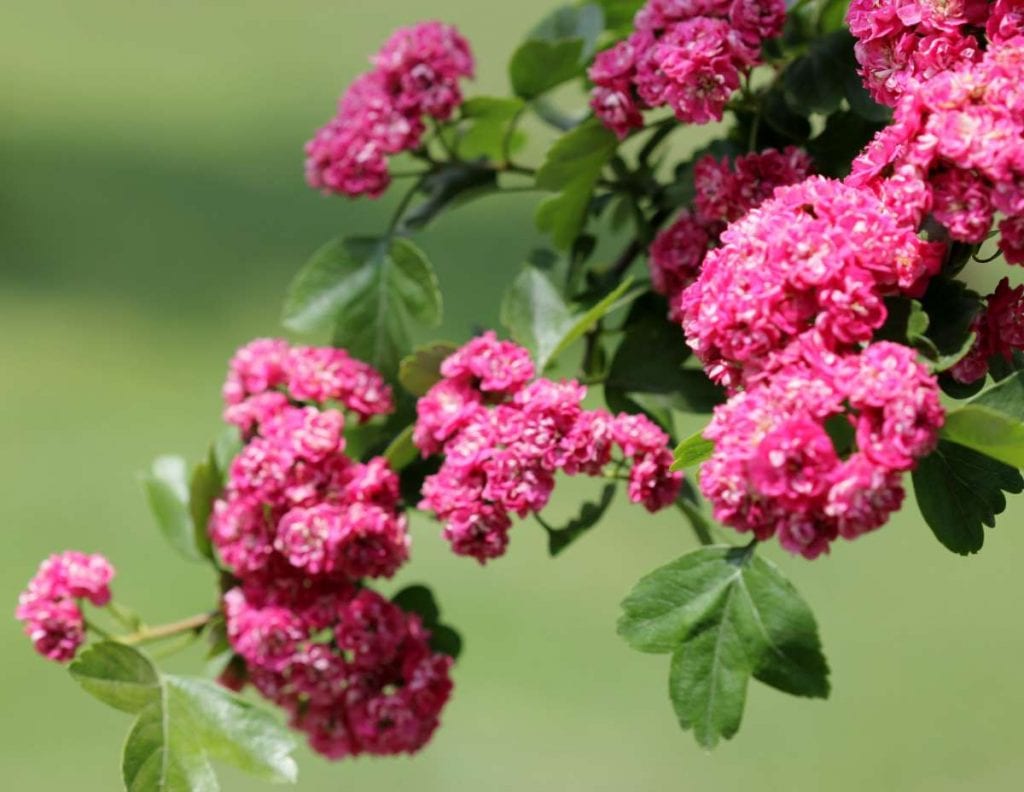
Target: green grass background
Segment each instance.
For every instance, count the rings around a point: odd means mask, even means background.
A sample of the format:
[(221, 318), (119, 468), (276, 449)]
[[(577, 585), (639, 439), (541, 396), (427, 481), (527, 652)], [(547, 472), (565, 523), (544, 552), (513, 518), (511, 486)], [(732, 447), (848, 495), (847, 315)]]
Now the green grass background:
[[(163, 451), (198, 456), (218, 427), (218, 390), (231, 350), (255, 335), (276, 333), (280, 295), (291, 274), (317, 245), (340, 232), (372, 232), (385, 222), (387, 205), (324, 198), (303, 187), (300, 145), (331, 112), (337, 94), (394, 26), (431, 16), (459, 23), (480, 60), (478, 92), (503, 91), (505, 62), (517, 38), (549, 5), (545, 2), (246, 0), (9, 0), (0, 7), (0, 518), (7, 543), (0, 564), (0, 600), (12, 612), (17, 593), (45, 554), (68, 547), (107, 552), (119, 569), (115, 592), (156, 622), (207, 607), (212, 583), (204, 569), (179, 561), (166, 549), (148, 516), (135, 475)], [(613, 635), (618, 602), (637, 577), (694, 545), (684, 526), (671, 516), (655, 519), (624, 507), (556, 562), (546, 558), (542, 533), (530, 522), (515, 529), (510, 555), (485, 569), (450, 555), (432, 523), (416, 522), (414, 560), (399, 581), (428, 580), (467, 641), (453, 700), (433, 744), (418, 757), (328, 764), (302, 749), (300, 790), (392, 789), (441, 790), (1006, 790), (1022, 788), (1022, 729), (1021, 508), (1013, 506), (976, 559), (954, 557), (937, 544), (912, 508), (888, 527), (813, 563), (776, 556), (815, 608), (833, 669), (834, 695), (829, 703), (799, 701), (754, 685), (740, 736), (708, 755), (677, 729), (666, 698), (667, 658), (634, 654)], [(10, 618), (0, 622), (0, 787), (18, 792), (106, 792), (118, 788), (118, 754), (129, 720), (79, 692), (62, 668), (42, 662)], [(420, 239), (439, 271), (449, 305), (444, 336), (463, 340), (475, 325), (493, 324), (500, 292), (535, 239), (526, 196), (492, 198), (442, 220)], [(565, 514), (589, 484), (564, 491), (551, 510)], [(258, 783), (225, 772), (226, 790), (262, 790)]]

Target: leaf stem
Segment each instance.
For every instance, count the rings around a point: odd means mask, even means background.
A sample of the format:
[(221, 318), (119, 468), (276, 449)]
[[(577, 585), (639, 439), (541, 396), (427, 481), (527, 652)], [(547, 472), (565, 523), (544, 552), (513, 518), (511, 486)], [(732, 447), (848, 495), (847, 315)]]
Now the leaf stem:
[(425, 176), (417, 180), (406, 192), (400, 201), (393, 214), (388, 229), (388, 236), (393, 235), (399, 227), (405, 213), (414, 199), (416, 194), (419, 190), (424, 182)]
[(193, 632), (198, 633), (216, 616), (216, 612), (208, 612), (194, 615), (178, 621), (151, 627), (145, 627), (131, 634), (120, 636), (113, 636), (114, 640), (130, 645), (135, 645), (177, 636), (184, 633)]
[(680, 499), (676, 501), (677, 508), (686, 516), (695, 535), (700, 544), (704, 546), (709, 546), (714, 544), (714, 539), (711, 534), (710, 530), (710, 526), (707, 519), (702, 512), (687, 500)]

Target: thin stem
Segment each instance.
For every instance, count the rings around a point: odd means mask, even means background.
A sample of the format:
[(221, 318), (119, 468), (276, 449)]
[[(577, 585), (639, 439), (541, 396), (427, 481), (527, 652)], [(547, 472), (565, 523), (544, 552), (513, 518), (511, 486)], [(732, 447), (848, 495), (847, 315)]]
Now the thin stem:
[(111, 600), (106, 607), (109, 614), (124, 628), (130, 630), (137, 630), (140, 624), (140, 620), (137, 614)]
[(977, 257), (977, 254), (972, 255), (973, 260), (978, 263), (985, 264), (990, 263), (998, 258), (1002, 255), (1002, 250), (998, 250), (988, 257), (983, 259)]
[(686, 516), (695, 535), (700, 544), (704, 546), (708, 546), (715, 543), (710, 531), (710, 526), (704, 515), (693, 505), (685, 500), (676, 500), (676, 507)]
[(525, 105), (517, 111), (511, 120), (506, 130), (501, 143), (501, 154), (503, 162), (507, 165), (511, 163), (511, 145), (515, 130), (525, 111)]
[(432, 171), (429, 170), (422, 170), (418, 171), (407, 171), (391, 172), (389, 175), (393, 180), (411, 178), (420, 178), (427, 175)]
[(423, 183), (425, 176), (410, 187), (400, 201), (393, 214), (388, 230), (389, 235), (394, 234), (400, 223), (403, 217)]
[(100, 637), (106, 639), (111, 639), (112, 637), (111, 633), (88, 619), (84, 619), (84, 623), (87, 631), (94, 632)]
[(460, 158), (455, 150), (444, 136), (444, 127), (434, 119), (430, 122), (434, 129), (436, 138), (440, 143), (443, 149), (452, 161), (459, 161)]
[(135, 645), (168, 638), (191, 632), (199, 633), (215, 616), (216, 612), (198, 614), (172, 623), (143, 628), (134, 633), (116, 638), (119, 642), (131, 645)]

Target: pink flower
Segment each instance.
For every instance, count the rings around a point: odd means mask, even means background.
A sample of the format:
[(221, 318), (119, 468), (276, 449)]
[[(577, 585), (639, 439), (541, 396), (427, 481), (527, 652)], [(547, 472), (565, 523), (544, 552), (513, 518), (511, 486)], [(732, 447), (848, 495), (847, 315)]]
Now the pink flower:
[(654, 290), (672, 299), (696, 279), (711, 240), (704, 224), (699, 221), (688, 211), (684, 210), (672, 225), (659, 233), (651, 245), (649, 256), (649, 266)]
[(600, 120), (621, 138), (643, 125), (643, 109), (670, 106), (681, 122), (702, 124), (721, 119), (725, 105), (740, 83), (740, 76), (759, 63), (761, 40), (780, 34), (786, 7), (781, 0), (650, 0), (635, 16), (633, 35), (597, 56), (588, 74), (595, 86), (591, 96), (591, 106)]
[(417, 401), (417, 419), (414, 430), (413, 441), (425, 456), (436, 453), (443, 448), (444, 444), (471, 422), (482, 408), (482, 395), (471, 384), (461, 379), (442, 379)]
[(23, 622), (25, 634), (29, 637), (40, 654), (56, 662), (69, 662), (85, 639), (85, 621), (77, 600), (84, 599), (99, 607), (105, 606), (111, 599), (109, 584), (114, 574), (114, 569), (104, 556), (97, 554), (90, 555), (75, 551), (67, 551), (51, 556), (43, 561), (24, 591), (20, 595), (14, 617)]
[(974, 382), (987, 376), (990, 357), (999, 356), (1010, 362), (1014, 351), (1024, 350), (1024, 285), (1011, 288), (1008, 278), (1003, 278), (993, 293), (988, 296), (985, 307), (974, 320), (972, 327), (977, 337), (970, 353), (951, 370), (952, 377), (963, 383)]
[(498, 340), (493, 330), (476, 337), (446, 359), (441, 366), (441, 373), (445, 378), (457, 380), (470, 384), (481, 391), (498, 395), (512, 395), (534, 376), (534, 367), (527, 350), (511, 342)]
[(306, 145), (306, 178), (310, 186), (327, 192), (352, 196), (380, 196), (390, 184), (387, 156), (419, 147), (424, 129), (423, 115), (446, 121), (462, 100), (459, 79), (473, 75), (473, 58), (468, 45), (455, 28), (438, 22), (427, 22), (396, 30), (373, 59), (374, 69), (358, 78), (339, 101), (337, 114)]
[(898, 217), (890, 213), (872, 192), (813, 176), (800, 184), (776, 189), (775, 196), (730, 225), (721, 236), (722, 246), (708, 253), (697, 281), (682, 293), (679, 305), (687, 338), (712, 378), (733, 389), (773, 366), (772, 358), (806, 333), (832, 352), (846, 352), (867, 341), (886, 318), (881, 297), (916, 286), (936, 265), (927, 245)]
[[(715, 443), (714, 455), (702, 466), (700, 484), (718, 520), (741, 531), (750, 531), (762, 541), (776, 534), (783, 547), (812, 559), (823, 553), (837, 536), (852, 538), (881, 526), (902, 501), (901, 475), (934, 449), (944, 417), (936, 381), (917, 361), (915, 350), (886, 341), (843, 356), (814, 352), (810, 344), (786, 357), (770, 374), (718, 407), (703, 436)], [(830, 420), (847, 421), (856, 432), (856, 447), (837, 450), (825, 427)]]

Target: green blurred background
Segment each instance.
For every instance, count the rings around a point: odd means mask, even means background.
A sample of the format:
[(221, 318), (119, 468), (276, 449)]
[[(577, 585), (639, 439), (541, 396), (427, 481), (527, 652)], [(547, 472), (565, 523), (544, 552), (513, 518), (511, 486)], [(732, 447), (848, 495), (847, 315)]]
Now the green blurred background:
[[(543, 0), (503, 3), (313, 0), (174, 0), (7, 0), (0, 9), (0, 514), (7, 537), (0, 600), (12, 611), (17, 594), (44, 554), (68, 547), (108, 553), (119, 569), (115, 592), (156, 622), (207, 607), (212, 584), (205, 570), (176, 560), (154, 530), (135, 477), (160, 452), (198, 456), (218, 428), (219, 388), (231, 350), (255, 335), (276, 333), (280, 296), (290, 276), (314, 248), (338, 232), (371, 232), (384, 224), (387, 206), (325, 198), (304, 188), (300, 146), (332, 110), (336, 96), (393, 27), (429, 16), (456, 22), (472, 42), (480, 63), (476, 92), (504, 91), (504, 64), (521, 32), (550, 5)], [(450, 555), (432, 523), (416, 522), (414, 561), (399, 581), (430, 580), (468, 644), (456, 671), (457, 691), (434, 742), (419, 757), (327, 763), (302, 750), (300, 790), (380, 789), (455, 790), (995, 790), (1023, 788), (1024, 756), (1020, 748), (1024, 644), (1020, 604), (1021, 508), (1005, 515), (978, 558), (961, 559), (942, 549), (912, 510), (883, 530), (813, 563), (778, 559), (816, 609), (833, 671), (834, 693), (829, 703), (799, 701), (754, 685), (740, 736), (708, 755), (677, 729), (666, 696), (667, 658), (633, 654), (613, 634), (618, 602), (638, 576), (693, 546), (686, 528), (671, 516), (656, 519), (622, 508), (556, 562), (546, 558), (543, 534), (530, 522), (516, 529), (510, 555), (485, 569)], [(118, 754), (129, 720), (81, 693), (62, 670), (36, 657), (12, 618), (1, 631), (0, 788), (21, 792), (119, 789)], [(443, 336), (463, 340), (475, 324), (493, 324), (500, 292), (535, 239), (526, 196), (492, 198), (442, 220), (420, 239), (439, 270), (449, 308)], [(551, 506), (556, 517), (590, 488), (581, 484)], [(235, 774), (223, 774), (229, 791), (264, 788)]]

